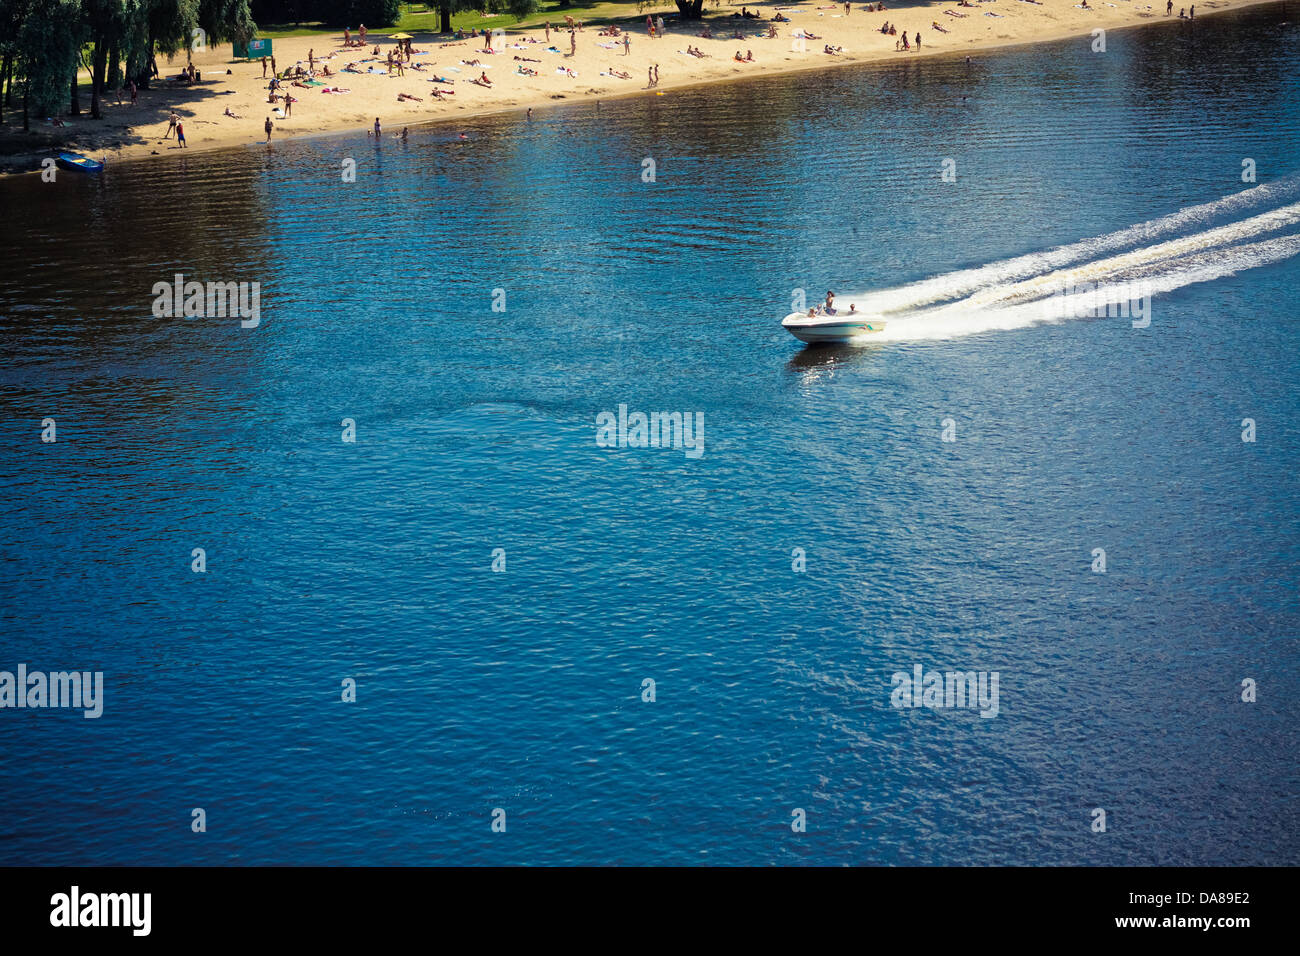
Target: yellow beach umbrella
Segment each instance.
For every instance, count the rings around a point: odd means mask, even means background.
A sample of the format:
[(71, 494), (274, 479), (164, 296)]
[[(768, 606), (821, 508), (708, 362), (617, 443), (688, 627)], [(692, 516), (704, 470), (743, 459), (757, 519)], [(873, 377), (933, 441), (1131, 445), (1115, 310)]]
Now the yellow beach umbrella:
[(399, 40), (414, 39), (411, 35), (404, 33), (390, 34), (388, 38)]

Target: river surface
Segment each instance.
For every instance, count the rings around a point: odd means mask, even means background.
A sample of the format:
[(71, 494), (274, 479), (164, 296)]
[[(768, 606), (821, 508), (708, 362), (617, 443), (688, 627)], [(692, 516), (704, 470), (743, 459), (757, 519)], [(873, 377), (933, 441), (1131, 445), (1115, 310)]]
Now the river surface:
[[(67, 709), (0, 709), (0, 862), (126, 864), (1298, 864), (1297, 785), (1300, 354), (1300, 37), (1292, 5), (1109, 34), (1104, 55), (1085, 38), (988, 54), (804, 74), (415, 129), (406, 144), (352, 134), (111, 166), (102, 174), (0, 180), (0, 595), (0, 669), (103, 671), (103, 716)], [(1106, 315), (1041, 321), (1015, 283), (1063, 278), (1149, 284), (1149, 326)], [(779, 324), (802, 290), (891, 310), (885, 334), (868, 346), (803, 349)], [(894, 674), (923, 670), (998, 672), (997, 710), (893, 706)], [(703, 416), (702, 449), (599, 446), (597, 416), (620, 409)], [(259, 319), (155, 314), (155, 283), (188, 280), (259, 283)]]

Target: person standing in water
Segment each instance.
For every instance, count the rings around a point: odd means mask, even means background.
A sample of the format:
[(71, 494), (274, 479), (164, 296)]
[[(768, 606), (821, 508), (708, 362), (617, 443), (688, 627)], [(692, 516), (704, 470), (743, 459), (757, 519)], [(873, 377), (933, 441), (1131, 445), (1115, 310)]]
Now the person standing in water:
[(374, 135), (377, 141), (381, 135), (381, 126), (380, 119), (376, 117), (373, 125)]

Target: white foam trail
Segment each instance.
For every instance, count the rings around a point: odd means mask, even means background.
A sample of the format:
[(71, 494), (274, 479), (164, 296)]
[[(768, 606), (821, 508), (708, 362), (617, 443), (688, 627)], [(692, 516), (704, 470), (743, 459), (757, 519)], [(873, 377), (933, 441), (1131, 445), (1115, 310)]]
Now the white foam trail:
[[(891, 320), (883, 331), (869, 336), (869, 342), (945, 339), (986, 332), (1017, 329), (1039, 324), (1060, 322), (1077, 311), (1084, 311), (1099, 304), (1089, 293), (1062, 297), (1052, 306), (1064, 306), (1053, 314), (1046, 310), (1042, 299), (1017, 303), (1001, 300), (1003, 304), (983, 307), (971, 305), (964, 301), (922, 311), (914, 315)], [(1156, 295), (1172, 291), (1188, 285), (1216, 280), (1239, 272), (1272, 264), (1300, 254), (1300, 235), (1288, 235), (1267, 240), (1224, 247), (1208, 258), (1193, 251), (1175, 258), (1164, 258), (1127, 271), (1123, 282), (1140, 281), (1145, 294)], [(1159, 322), (1159, 309), (1153, 308), (1153, 322)], [(1101, 320), (1130, 322), (1129, 318), (1108, 318)], [(1108, 299), (1104, 296), (1099, 300), (1103, 306)]]
[(919, 307), (968, 295), (1009, 282), (1029, 279), (1110, 252), (1143, 244), (1231, 213), (1239, 214), (1253, 207), (1294, 198), (1300, 186), (1300, 177), (1291, 177), (1278, 183), (1263, 185), (1099, 237), (974, 268), (961, 270), (895, 288), (859, 294), (836, 295), (841, 302), (857, 302), (860, 311), (891, 317), (890, 313), (915, 310)]
[(1149, 269), (1159, 264), (1194, 252), (1211, 250), (1293, 225), (1300, 222), (1300, 202), (1241, 221), (1067, 269), (1058, 270), (1020, 282), (983, 289), (964, 300), (964, 304), (978, 306), (1057, 293), (1067, 286), (1086, 282), (1113, 281), (1138, 267)]

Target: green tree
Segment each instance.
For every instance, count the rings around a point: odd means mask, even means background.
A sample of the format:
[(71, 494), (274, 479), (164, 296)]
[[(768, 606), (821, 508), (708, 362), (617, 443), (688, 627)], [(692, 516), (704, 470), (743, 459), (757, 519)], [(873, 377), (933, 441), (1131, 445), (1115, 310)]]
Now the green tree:
[(80, 60), (80, 42), (82, 38), (80, 0), (40, 0), (31, 4), (19, 27), (17, 42), (16, 70), (24, 79), (24, 131), (30, 130), (30, 115), (53, 116), (60, 112)]

